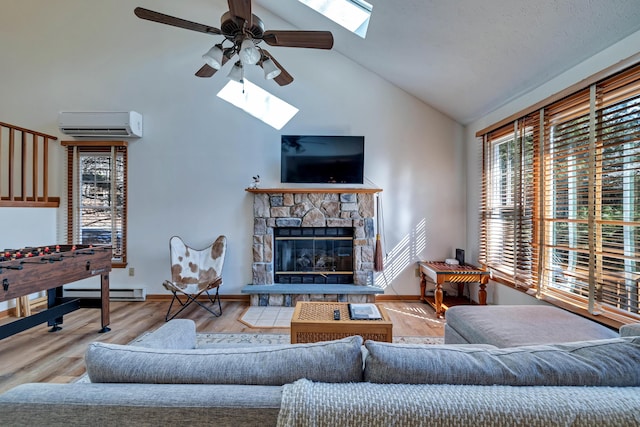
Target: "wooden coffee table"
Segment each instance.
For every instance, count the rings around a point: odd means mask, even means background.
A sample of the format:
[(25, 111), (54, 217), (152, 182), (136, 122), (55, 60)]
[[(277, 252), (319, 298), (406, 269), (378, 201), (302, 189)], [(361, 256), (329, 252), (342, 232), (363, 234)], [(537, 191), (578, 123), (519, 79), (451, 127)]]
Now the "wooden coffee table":
[[(392, 323), (385, 309), (381, 305), (375, 304), (384, 319), (378, 320), (351, 320), (349, 316), (348, 303), (330, 302), (297, 302), (291, 322), (291, 343), (305, 343), (334, 340), (356, 335), (362, 336), (364, 340), (372, 340), (386, 342), (392, 342)], [(340, 310), (340, 320), (334, 320), (333, 315), (335, 309)]]

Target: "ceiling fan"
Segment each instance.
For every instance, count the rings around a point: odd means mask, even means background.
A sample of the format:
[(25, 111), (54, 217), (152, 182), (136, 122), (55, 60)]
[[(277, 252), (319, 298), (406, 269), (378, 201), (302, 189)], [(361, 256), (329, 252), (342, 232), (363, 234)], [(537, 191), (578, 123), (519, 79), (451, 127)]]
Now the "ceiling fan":
[(220, 29), (175, 17), (140, 7), (135, 8), (134, 12), (139, 18), (159, 23), (210, 34), (224, 36), (224, 40), (214, 46), (202, 56), (206, 63), (194, 74), (199, 77), (211, 77), (227, 62), (237, 55), (238, 57), (229, 75), (232, 80), (242, 81), (244, 74), (244, 65), (258, 65), (265, 71), (265, 78), (275, 80), (281, 87), (290, 84), (294, 79), (276, 60), (267, 50), (259, 46), (262, 41), (271, 46), (277, 46), (322, 49), (331, 49), (333, 45), (333, 37), (330, 31), (272, 30), (265, 31), (262, 20), (252, 13), (251, 0), (228, 0), (229, 10), (222, 15)]

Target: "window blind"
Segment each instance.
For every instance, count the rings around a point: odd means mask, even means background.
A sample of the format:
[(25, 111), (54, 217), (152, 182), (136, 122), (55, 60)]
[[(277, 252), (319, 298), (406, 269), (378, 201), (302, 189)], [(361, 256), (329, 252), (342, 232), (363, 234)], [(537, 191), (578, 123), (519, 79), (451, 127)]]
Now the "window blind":
[(127, 143), (122, 141), (63, 141), (62, 144), (68, 146), (67, 162), (68, 203), (67, 216), (67, 241), (80, 244), (109, 244), (112, 248), (112, 266), (126, 266), (126, 250), (127, 174)]
[(535, 288), (538, 296), (586, 310), (593, 314), (602, 314), (621, 323), (640, 318), (638, 290), (640, 269), (640, 64), (591, 85), (507, 125), (483, 135), (483, 175), (480, 214), (480, 262), (491, 269), (499, 277), (516, 286)]
[(513, 245), (514, 237), (512, 225), (513, 219), (511, 213), (514, 202), (509, 198), (513, 187), (511, 183), (513, 176), (507, 172), (511, 169), (514, 161), (513, 142), (513, 125), (509, 125), (483, 136), (483, 171), (482, 194), (480, 210), (480, 220), (481, 218), (479, 257), (481, 262), (494, 270), (495, 274), (509, 278), (513, 278), (514, 274), (513, 261)]
[(558, 290), (588, 298), (590, 257), (589, 218), (589, 194), (593, 184), (590, 180), (589, 123), (589, 90), (584, 90), (546, 108), (544, 112), (545, 139), (544, 144), (544, 193), (541, 219), (544, 223), (544, 261), (542, 267), (541, 286), (544, 291)]
[(595, 188), (597, 195), (594, 208), (596, 240), (595, 255), (594, 301), (598, 309), (614, 308), (631, 313), (638, 313), (638, 282), (640, 278), (640, 95), (640, 69), (633, 69), (597, 84), (595, 106)]
[(534, 224), (533, 220), (535, 189), (537, 185), (537, 175), (535, 171), (535, 149), (539, 132), (539, 127), (533, 118), (527, 117), (509, 126), (504, 127), (484, 136), (483, 155), (483, 175), (490, 179), (484, 179), (482, 188), (480, 261), (492, 269), (494, 275), (505, 278), (518, 286), (529, 287), (533, 285), (534, 273), (533, 266), (537, 259), (537, 251), (533, 245)]

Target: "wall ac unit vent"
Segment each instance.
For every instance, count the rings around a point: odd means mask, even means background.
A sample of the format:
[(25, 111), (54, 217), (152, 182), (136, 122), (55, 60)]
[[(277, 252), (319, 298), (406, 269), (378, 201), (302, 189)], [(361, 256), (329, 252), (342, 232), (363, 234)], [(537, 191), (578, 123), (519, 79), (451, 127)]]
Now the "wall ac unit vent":
[(131, 137), (135, 138), (142, 137), (142, 115), (134, 111), (127, 112), (59, 112), (58, 123), (60, 131), (68, 135), (79, 137)]
[[(146, 301), (146, 288), (133, 288), (129, 289), (109, 289), (109, 299), (112, 301)], [(96, 288), (97, 289), (63, 289), (63, 297), (82, 298), (100, 298), (100, 289)]]

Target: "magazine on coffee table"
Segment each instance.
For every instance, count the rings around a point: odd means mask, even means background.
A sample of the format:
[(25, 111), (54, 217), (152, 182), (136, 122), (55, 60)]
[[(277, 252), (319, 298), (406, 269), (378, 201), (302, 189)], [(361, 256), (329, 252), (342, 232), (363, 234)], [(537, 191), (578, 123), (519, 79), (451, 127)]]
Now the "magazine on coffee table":
[(348, 305), (350, 318), (352, 320), (378, 320), (382, 319), (381, 313), (378, 309), (375, 304), (371, 303), (351, 303)]

